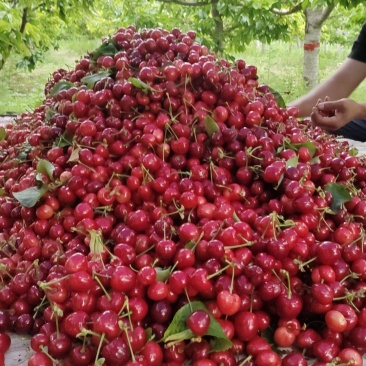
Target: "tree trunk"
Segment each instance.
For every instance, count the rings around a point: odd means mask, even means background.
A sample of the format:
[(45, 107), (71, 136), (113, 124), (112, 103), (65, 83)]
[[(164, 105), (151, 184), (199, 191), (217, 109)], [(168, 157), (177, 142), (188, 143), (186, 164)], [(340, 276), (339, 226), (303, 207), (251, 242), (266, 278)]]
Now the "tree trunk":
[(214, 34), (213, 39), (215, 43), (215, 49), (214, 51), (218, 53), (220, 56), (223, 52), (224, 48), (224, 26), (222, 18), (217, 8), (217, 2), (213, 1), (211, 5), (211, 14), (213, 19), (215, 23), (215, 27), (213, 32)]
[(303, 79), (306, 87), (310, 89), (316, 86), (319, 81), (319, 58), (320, 42), (322, 25), (329, 16), (334, 7), (327, 7), (329, 8), (305, 9), (304, 12), (306, 21), (305, 30), (304, 45), (303, 43), (304, 50), (303, 73)]

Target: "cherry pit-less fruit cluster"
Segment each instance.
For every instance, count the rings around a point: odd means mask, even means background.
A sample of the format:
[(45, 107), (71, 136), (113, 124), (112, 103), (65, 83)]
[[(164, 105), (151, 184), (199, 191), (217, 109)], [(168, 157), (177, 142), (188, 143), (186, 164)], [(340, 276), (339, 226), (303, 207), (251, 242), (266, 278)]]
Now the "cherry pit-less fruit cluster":
[(347, 144), (299, 119), (296, 108), (287, 108), (269, 87), (258, 83), (257, 69), (241, 60), (231, 62), (219, 58), (198, 42), (194, 31), (151, 29), (137, 30), (131, 25), (104, 39), (100, 47), (75, 63), (74, 69), (55, 71), (45, 87), (45, 100), (41, 106), (20, 116), (0, 130), (0, 275), (0, 350), (4, 353), (9, 347), (8, 332), (31, 335), (29, 365), (165, 366), (247, 366), (362, 365), (362, 357), (366, 350), (366, 257), (364, 247), (366, 216), (366, 161)]

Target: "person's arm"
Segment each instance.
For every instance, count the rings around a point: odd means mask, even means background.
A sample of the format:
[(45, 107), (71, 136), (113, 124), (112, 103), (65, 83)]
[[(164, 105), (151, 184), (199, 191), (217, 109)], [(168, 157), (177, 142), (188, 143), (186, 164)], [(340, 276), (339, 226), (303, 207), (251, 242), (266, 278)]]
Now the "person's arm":
[(323, 100), (327, 97), (331, 100), (336, 100), (349, 97), (349, 96), (366, 77), (366, 63), (349, 58), (347, 58), (334, 74), (303, 96), (291, 102), (286, 106), (291, 107), (297, 107), (300, 113), (300, 117), (308, 117), (312, 112), (313, 107), (316, 105), (319, 99)]

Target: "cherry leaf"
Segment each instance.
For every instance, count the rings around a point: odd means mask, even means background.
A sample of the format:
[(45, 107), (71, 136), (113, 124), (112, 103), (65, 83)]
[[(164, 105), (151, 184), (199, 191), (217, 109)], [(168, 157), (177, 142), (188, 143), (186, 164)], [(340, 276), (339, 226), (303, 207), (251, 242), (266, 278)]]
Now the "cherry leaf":
[(173, 334), (169, 336), (164, 339), (164, 341), (169, 347), (169, 344), (172, 345), (176, 342), (180, 342), (179, 341), (191, 339), (195, 337), (193, 333), (190, 329), (187, 328), (179, 332)]
[(286, 104), (283, 98), (280, 93), (273, 89), (274, 88), (269, 87), (270, 94), (271, 93), (272, 93), (279, 107), (284, 108), (286, 108)]
[(101, 232), (96, 230), (88, 230), (88, 231), (90, 235), (90, 244), (89, 244), (91, 253), (100, 254), (104, 252), (104, 244), (102, 239)]
[(70, 88), (75, 85), (72, 82), (68, 81), (60, 81), (56, 83), (55, 84), (52, 89), (50, 93), (50, 94), (53, 98), (55, 96), (61, 91), (70, 89)]
[(214, 133), (219, 131), (219, 127), (218, 125), (212, 117), (208, 115), (207, 114), (204, 120), (205, 126), (205, 128), (210, 138), (211, 137)]
[(217, 321), (210, 313), (203, 303), (198, 301), (194, 301), (183, 306), (177, 311), (168, 327), (164, 333), (163, 342), (168, 343), (173, 343), (182, 340), (186, 340), (194, 338), (194, 336), (187, 326), (186, 321), (191, 313), (197, 310), (204, 310), (210, 315), (210, 324), (205, 336), (210, 337), (211, 347), (212, 351), (224, 351), (228, 349), (232, 346), (232, 343), (223, 330), (221, 326)]
[(48, 175), (50, 179), (53, 179), (53, 173), (55, 169), (55, 168), (48, 160), (42, 159), (38, 161), (36, 170), (37, 170), (38, 173), (43, 173)]
[(357, 156), (359, 152), (359, 150), (355, 147), (351, 147), (353, 148), (349, 149), (348, 154), (351, 156)]
[(111, 42), (108, 42), (104, 43), (100, 46), (93, 52), (92, 51), (91, 56), (92, 60), (97, 61), (100, 56), (111, 56), (113, 57), (118, 51), (114, 44)]
[(45, 110), (45, 120), (48, 121), (56, 114), (57, 114), (57, 111), (55, 109), (48, 107)]
[(76, 148), (74, 149), (73, 149), (70, 156), (68, 160), (68, 162), (78, 161), (79, 159), (79, 154), (80, 148)]
[(89, 89), (92, 89), (95, 83), (111, 75), (111, 72), (106, 70), (101, 72), (88, 75), (82, 78), (81, 81), (82, 83), (86, 84)]
[(22, 148), (17, 155), (17, 159), (21, 161), (26, 161), (28, 159), (28, 155), (31, 150), (32, 150), (32, 146), (27, 143), (24, 143), (22, 146)]
[(22, 206), (27, 207), (32, 207), (36, 205), (36, 204), (39, 200), (47, 191), (48, 187), (46, 184), (43, 184), (39, 187), (31, 187), (26, 189), (22, 191), (12, 193), (14, 197)]
[(311, 141), (306, 141), (306, 142), (294, 144), (293, 145), (297, 151), (302, 147), (306, 147), (309, 151), (311, 158), (315, 155), (317, 149), (314, 143), (310, 142)]
[(65, 132), (58, 137), (55, 141), (55, 146), (60, 147), (67, 147), (72, 145), (73, 141), (73, 137), (71, 136), (65, 131)]
[(352, 197), (350, 193), (345, 186), (339, 183), (332, 182), (334, 183), (328, 183), (325, 187), (325, 191), (329, 192), (332, 196), (333, 199), (330, 207), (333, 212), (336, 213), (338, 212), (342, 204), (351, 200), (353, 198)]
[(296, 167), (298, 164), (298, 156), (295, 156), (291, 158), (286, 161), (286, 168), (292, 167)]
[(2, 141), (6, 139), (6, 131), (4, 127), (0, 127), (0, 141)]
[(105, 358), (97, 358), (99, 359), (95, 362), (95, 366), (103, 366), (105, 363)]
[(132, 83), (132, 85), (139, 89), (142, 89), (144, 91), (152, 91), (154, 90), (151, 86), (144, 82), (139, 79), (132, 77), (131, 77), (127, 80)]
[(157, 280), (163, 282), (167, 280), (171, 272), (171, 267), (169, 267), (165, 269), (159, 267), (155, 267), (157, 276)]

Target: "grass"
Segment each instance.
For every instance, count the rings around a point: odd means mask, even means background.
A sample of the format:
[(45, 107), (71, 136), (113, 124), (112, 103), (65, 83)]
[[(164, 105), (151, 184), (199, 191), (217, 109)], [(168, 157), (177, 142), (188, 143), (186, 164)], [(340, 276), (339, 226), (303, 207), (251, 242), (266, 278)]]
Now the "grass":
[(0, 100), (0, 114), (19, 113), (32, 110), (43, 102), (44, 98), (43, 90), (46, 83), (53, 72), (60, 68), (68, 69), (74, 67), (76, 61), (88, 52), (93, 50), (100, 44), (99, 40), (78, 39), (78, 40), (63, 42), (58, 50), (50, 50), (45, 54), (42, 62), (31, 72), (16, 68), (16, 57), (11, 57), (0, 72), (1, 97)]
[[(33, 109), (42, 103), (44, 98), (43, 91), (44, 86), (52, 73), (60, 68), (73, 68), (77, 60), (88, 52), (93, 50), (100, 44), (100, 40), (78, 39), (61, 43), (59, 50), (51, 50), (44, 55), (43, 62), (38, 64), (33, 73), (15, 68), (16, 58), (11, 58), (0, 72), (0, 84), (2, 88), (0, 102), (0, 114), (19, 113)], [(303, 54), (302, 47), (295, 44), (276, 42), (264, 46), (253, 42), (244, 53), (234, 57), (244, 59), (247, 64), (255, 65), (258, 69), (259, 82), (270, 86), (281, 94), (284, 100), (288, 102), (304, 94), (306, 90), (302, 80), (302, 72)], [(347, 56), (349, 49), (345, 47), (327, 45), (321, 49), (319, 75), (321, 81), (332, 73)], [(356, 99), (362, 101), (366, 92), (366, 82), (351, 95)]]
[[(302, 76), (303, 58), (303, 51), (302, 46), (280, 42), (275, 42), (270, 45), (263, 46), (252, 43), (241, 57), (248, 63), (257, 66), (260, 84), (265, 84), (270, 86), (281, 94), (285, 102), (289, 102), (305, 94), (307, 90), (303, 82)], [(349, 48), (335, 45), (324, 45), (321, 49), (319, 56), (319, 80), (322, 81), (332, 74), (346, 58), (349, 52)], [(352, 97), (361, 101), (365, 100), (364, 96), (366, 92), (366, 81), (352, 94)]]

